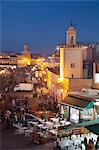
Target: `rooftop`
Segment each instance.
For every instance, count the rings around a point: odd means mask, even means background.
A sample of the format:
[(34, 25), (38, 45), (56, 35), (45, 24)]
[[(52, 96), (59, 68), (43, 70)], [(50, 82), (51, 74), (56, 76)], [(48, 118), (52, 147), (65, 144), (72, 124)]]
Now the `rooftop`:
[(61, 74), (60, 73), (60, 68), (59, 67), (51, 68), (48, 67), (48, 70), (53, 73), (57, 75)]
[(92, 100), (99, 99), (99, 90), (93, 89), (86, 89), (82, 88), (81, 91), (75, 91), (69, 92), (69, 95), (75, 97), (87, 100)]
[(79, 109), (83, 109), (89, 105), (92, 101), (88, 100), (85, 100), (80, 98), (69, 96), (67, 97), (62, 101), (59, 103), (64, 104), (74, 107), (75, 107)]

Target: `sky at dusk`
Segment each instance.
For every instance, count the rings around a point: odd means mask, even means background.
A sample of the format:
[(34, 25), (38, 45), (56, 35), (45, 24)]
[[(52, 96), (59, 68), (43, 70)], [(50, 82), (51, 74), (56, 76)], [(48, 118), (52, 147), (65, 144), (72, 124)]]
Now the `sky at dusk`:
[(76, 1), (44, 1), (13, 1), (15, 2), (9, 1), (3, 1), (5, 2), (1, 2), (1, 25), (1, 29), (0, 31), (2, 31), (1, 36), (1, 50), (12, 50), (15, 52), (20, 52), (23, 48), (24, 43), (26, 42), (29, 44), (31, 52), (34, 53), (43, 53), (47, 54), (52, 52), (57, 44), (66, 42), (65, 41), (65, 33), (67, 28), (70, 24), (71, 19), (73, 21), (72, 22), (75, 26), (77, 30), (77, 41), (82, 41), (99, 42), (99, 2), (97, 1), (84, 1), (80, 2)]

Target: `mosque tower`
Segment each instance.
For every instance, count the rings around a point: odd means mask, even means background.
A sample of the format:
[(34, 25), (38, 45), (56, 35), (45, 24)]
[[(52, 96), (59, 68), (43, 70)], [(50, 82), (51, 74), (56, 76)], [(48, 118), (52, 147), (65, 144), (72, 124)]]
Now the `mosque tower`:
[(70, 28), (69, 26), (66, 32), (66, 47), (75, 47), (76, 43), (76, 30), (74, 26), (73, 27), (72, 22)]

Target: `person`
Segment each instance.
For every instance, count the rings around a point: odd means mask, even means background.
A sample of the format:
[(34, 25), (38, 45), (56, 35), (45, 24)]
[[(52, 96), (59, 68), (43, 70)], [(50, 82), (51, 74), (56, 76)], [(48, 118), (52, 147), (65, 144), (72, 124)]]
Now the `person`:
[(87, 138), (85, 136), (84, 140), (84, 144), (86, 149), (87, 149)]
[(46, 118), (45, 113), (44, 111), (41, 115), (42, 120), (46, 121)]
[(21, 118), (21, 114), (20, 110), (16, 110), (18, 111), (16, 113), (18, 122), (20, 122)]
[(21, 121), (24, 122), (25, 120), (25, 115), (23, 113), (21, 116)]
[(92, 140), (90, 139), (89, 138), (89, 143), (87, 147), (87, 150), (95, 150), (94, 144)]
[(18, 121), (17, 116), (15, 111), (13, 118), (14, 123), (16, 124)]
[(81, 144), (82, 150), (86, 150), (84, 142), (82, 140)]
[(98, 135), (97, 140), (95, 145), (95, 149), (98, 150), (99, 150), (99, 137)]

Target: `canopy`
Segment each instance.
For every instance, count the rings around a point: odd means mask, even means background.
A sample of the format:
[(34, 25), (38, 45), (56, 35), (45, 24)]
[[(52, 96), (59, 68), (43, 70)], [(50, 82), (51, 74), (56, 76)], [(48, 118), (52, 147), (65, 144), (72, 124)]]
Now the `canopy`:
[(90, 109), (94, 107), (94, 105), (92, 101), (85, 107), (88, 109)]
[(94, 133), (98, 135), (99, 135), (99, 119), (95, 120), (89, 121), (81, 123), (80, 123), (74, 126), (79, 127), (84, 127), (88, 129), (89, 131)]
[(87, 100), (81, 98), (69, 96), (68, 96), (63, 100), (59, 102), (59, 103), (63, 105), (68, 105), (75, 108), (79, 109), (83, 109), (88, 108), (86, 109), (93, 108), (93, 101)]

